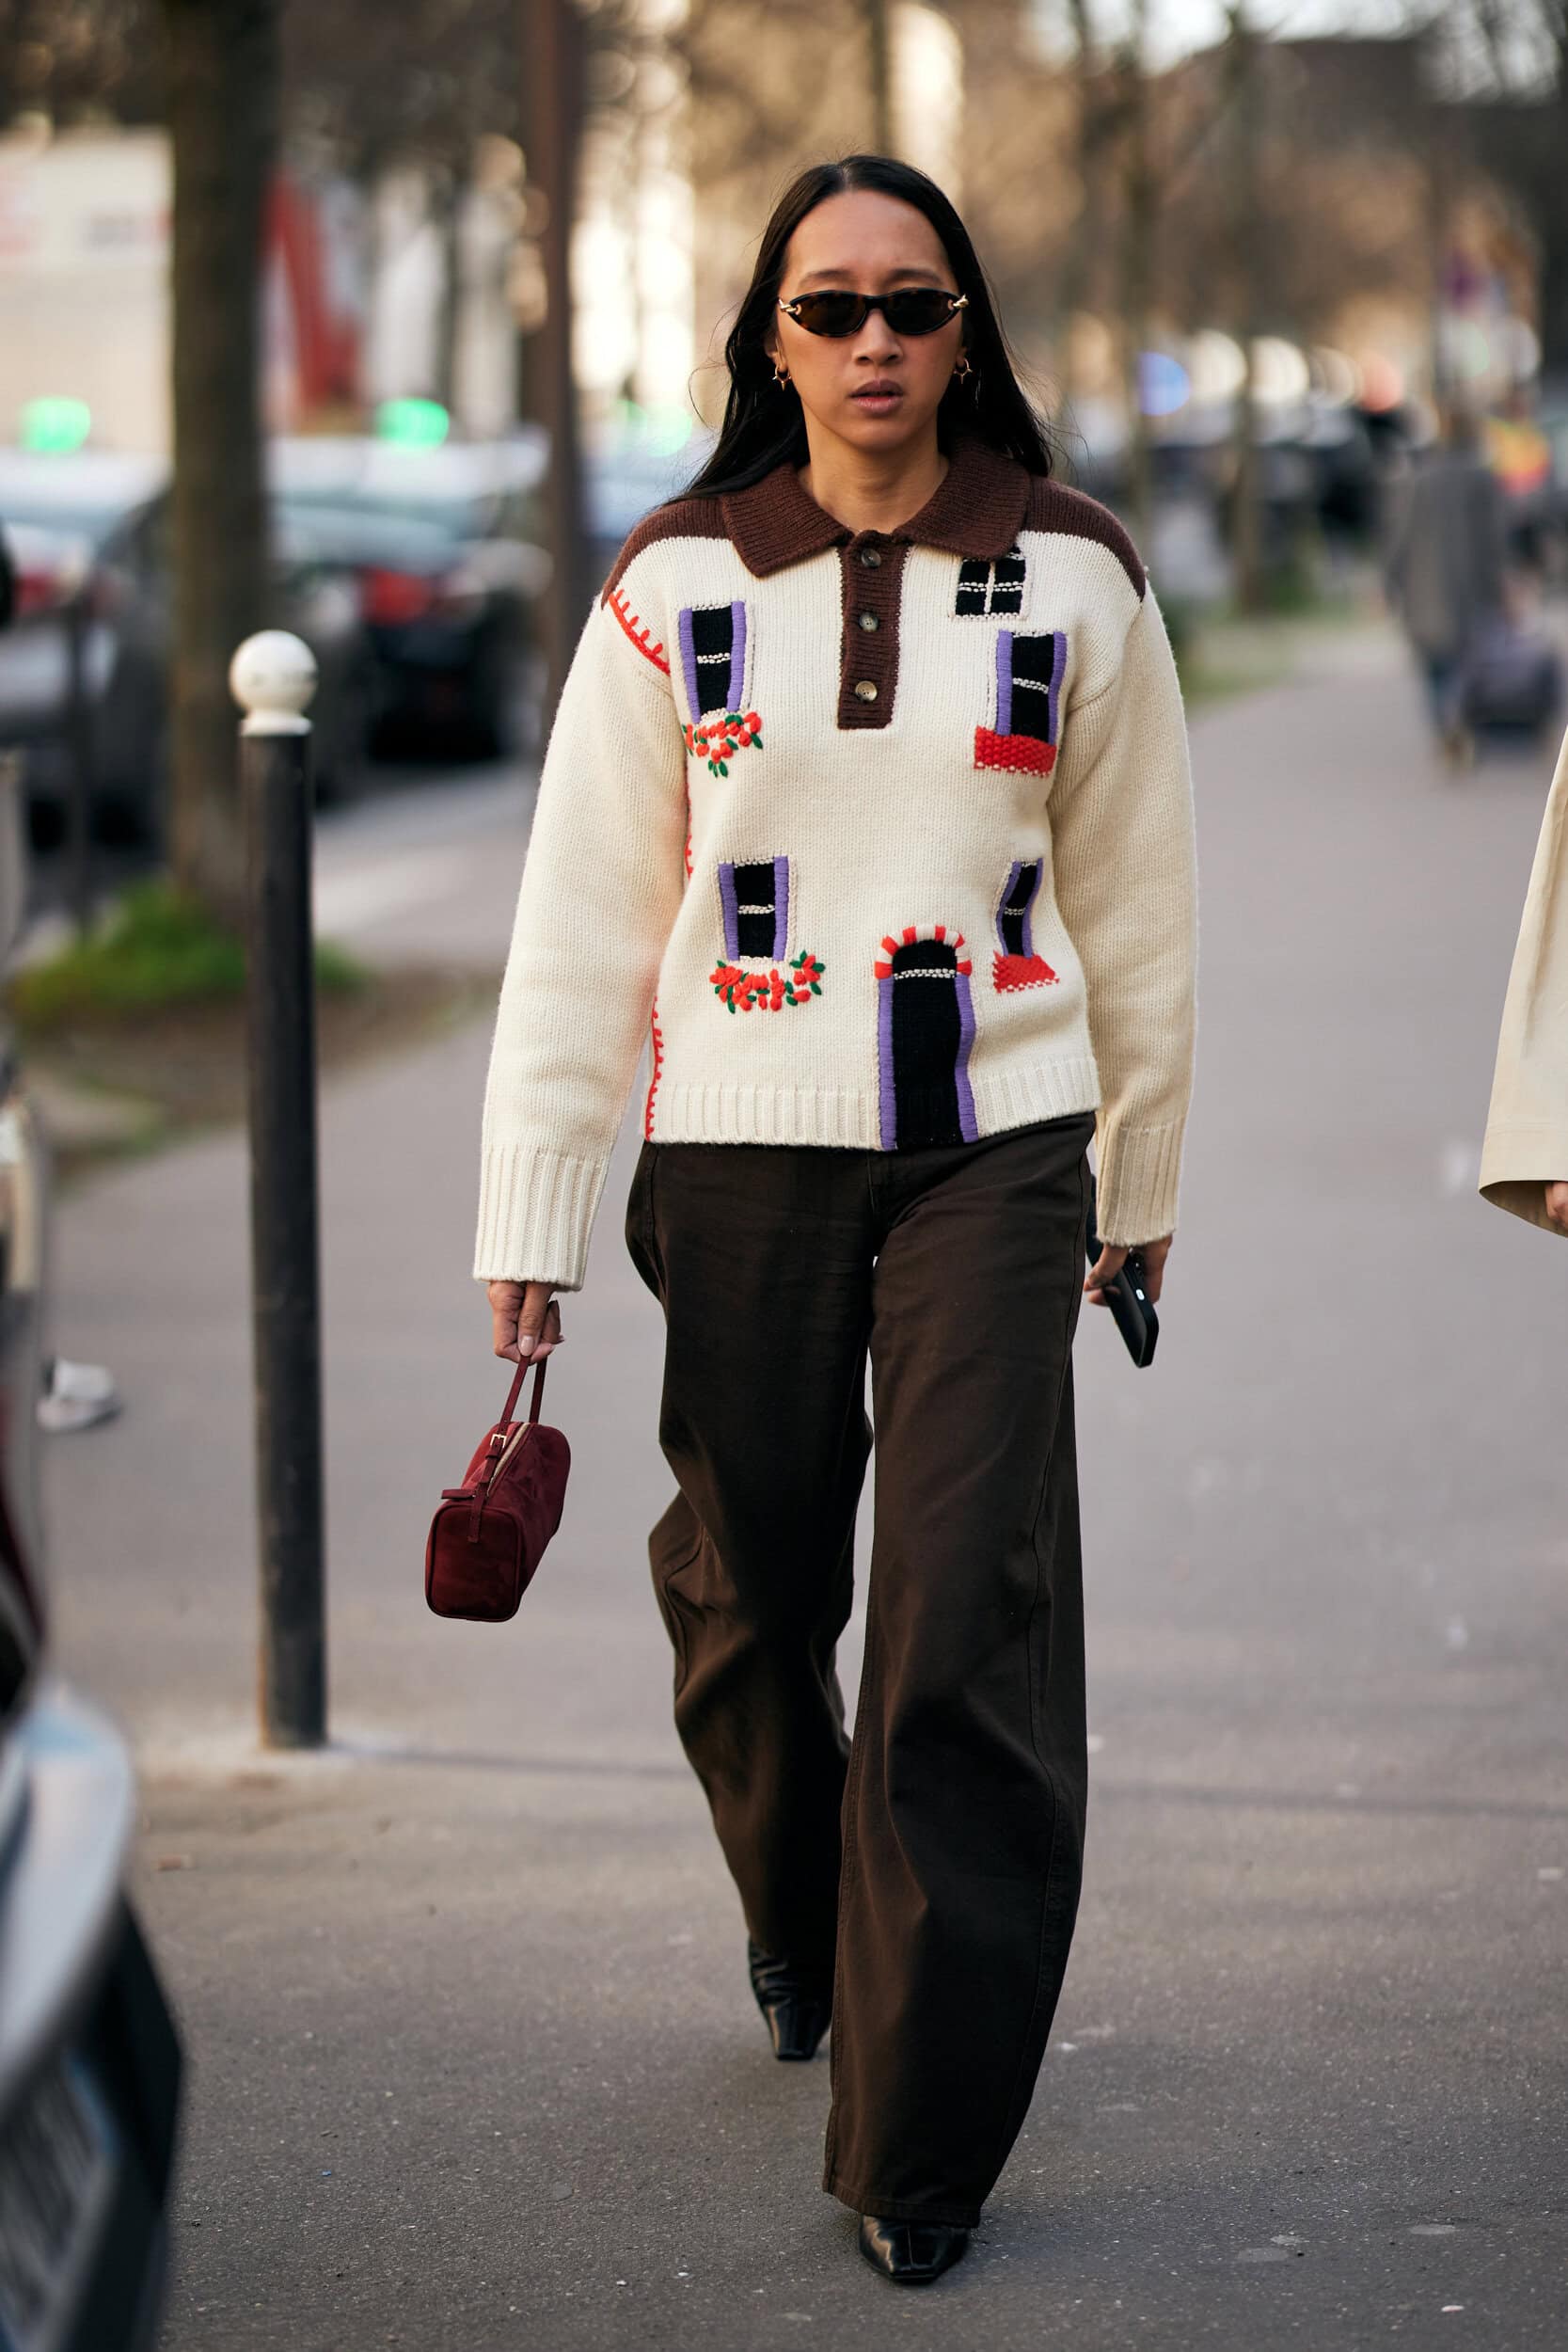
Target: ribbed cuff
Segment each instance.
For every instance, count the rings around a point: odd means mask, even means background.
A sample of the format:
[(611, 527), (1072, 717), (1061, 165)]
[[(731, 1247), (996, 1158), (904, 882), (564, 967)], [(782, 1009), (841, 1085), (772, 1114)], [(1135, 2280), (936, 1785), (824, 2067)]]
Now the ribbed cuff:
[(1547, 1183), (1568, 1181), (1568, 1122), (1504, 1122), (1493, 1121), (1486, 1129), (1478, 1184), (1482, 1198), (1544, 1231), (1560, 1234), (1561, 1230), (1546, 1216), (1544, 1192)]
[(1138, 1129), (1105, 1126), (1097, 1140), (1097, 1225), (1101, 1241), (1128, 1248), (1167, 1236), (1175, 1229), (1184, 1120), (1158, 1127)]
[(480, 1201), (474, 1267), (476, 1280), (549, 1281), (562, 1290), (580, 1289), (584, 1278), (590, 1236), (609, 1162), (544, 1153), (528, 1147), (490, 1146), (483, 1152)]

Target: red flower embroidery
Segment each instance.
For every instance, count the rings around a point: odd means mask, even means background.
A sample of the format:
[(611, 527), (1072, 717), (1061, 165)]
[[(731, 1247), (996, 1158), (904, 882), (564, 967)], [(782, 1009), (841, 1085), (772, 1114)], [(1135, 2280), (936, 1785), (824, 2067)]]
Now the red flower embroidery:
[(762, 747), (759, 718), (755, 712), (744, 715), (732, 712), (718, 715), (701, 723), (687, 723), (685, 738), (689, 752), (705, 759), (711, 771), (722, 775), (728, 774), (727, 759), (733, 751), (740, 747)]
[(749, 972), (739, 964), (720, 961), (709, 976), (711, 985), (731, 1012), (754, 1009), (776, 1011), (783, 1006), (803, 1004), (821, 993), (820, 980), (826, 966), (811, 953), (803, 951), (782, 972), (775, 963), (765, 972)]

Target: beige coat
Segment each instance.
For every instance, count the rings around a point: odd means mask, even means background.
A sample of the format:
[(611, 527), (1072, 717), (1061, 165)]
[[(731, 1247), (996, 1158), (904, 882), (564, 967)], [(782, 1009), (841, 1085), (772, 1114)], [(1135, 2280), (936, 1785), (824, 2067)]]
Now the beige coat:
[(1544, 1185), (1551, 1181), (1568, 1181), (1568, 743), (1565, 738), (1547, 802), (1507, 993), (1481, 1170), (1481, 1191), (1486, 1200), (1550, 1232), (1560, 1232), (1544, 1216)]

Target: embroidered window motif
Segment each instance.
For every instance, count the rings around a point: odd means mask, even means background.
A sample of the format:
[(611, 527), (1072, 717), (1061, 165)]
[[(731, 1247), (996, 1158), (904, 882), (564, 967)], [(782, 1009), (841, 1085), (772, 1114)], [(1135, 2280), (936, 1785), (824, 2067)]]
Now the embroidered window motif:
[(995, 923), (1000, 947), (993, 956), (992, 977), (996, 993), (1006, 993), (1056, 982), (1057, 976), (1046, 961), (1033, 951), (1032, 911), (1040, 884), (1042, 867), (1039, 861), (1014, 861), (1000, 898)]
[(783, 958), (787, 939), (789, 901), (789, 859), (782, 856), (770, 860), (740, 863), (722, 863), (718, 866), (726, 953), (734, 961), (745, 956)]
[(1016, 545), (1003, 557), (994, 561), (966, 559), (960, 565), (954, 612), (958, 616), (1020, 613), (1026, 568), (1023, 557)]
[(975, 767), (1049, 775), (1055, 762), (1058, 741), (1060, 691), (1066, 665), (1067, 639), (1063, 631), (1026, 636), (1004, 629), (998, 633), (996, 651), (996, 721), (994, 728), (979, 725), (974, 732)]
[(690, 718), (684, 730), (688, 752), (705, 760), (711, 773), (728, 776), (728, 759), (740, 748), (762, 748), (760, 715), (745, 707), (749, 626), (745, 602), (737, 599), (727, 604), (682, 608), (678, 619), (679, 655)]
[(967, 1067), (975, 1031), (970, 983), (972, 965), (961, 933), (937, 926), (905, 928), (897, 937), (886, 936), (874, 968), (879, 984), (879, 1056), (880, 1142), (886, 1150), (975, 1140), (978, 1131)]
[[(785, 855), (769, 859), (719, 864), (718, 874), (726, 956), (709, 976), (710, 983), (729, 1011), (777, 1010), (785, 1005), (801, 1005), (821, 994), (822, 961), (804, 949), (781, 968), (788, 940), (790, 903), (790, 861)], [(768, 969), (760, 972), (745, 969), (741, 958), (768, 958)]]

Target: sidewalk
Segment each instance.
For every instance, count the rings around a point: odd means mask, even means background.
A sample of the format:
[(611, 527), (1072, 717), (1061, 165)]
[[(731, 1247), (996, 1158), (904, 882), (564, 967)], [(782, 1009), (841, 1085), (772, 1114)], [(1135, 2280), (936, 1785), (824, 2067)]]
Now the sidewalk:
[[(66, 1205), (56, 1237), (60, 1347), (114, 1363), (129, 1400), (122, 1421), (50, 1451), (61, 1664), (123, 1713), (145, 1761), (141, 1893), (194, 2058), (167, 2350), (760, 2352), (800, 2344), (1095, 2351), (1448, 2342), (1508, 2352), (1560, 2341), (1568, 2229), (1561, 2217), (1561, 1968), (1568, 1866), (1561, 1692), (1567, 1639), (1559, 1293), (1568, 1260), (1472, 1200), (1473, 1167), (1503, 985), (1545, 782), (1542, 760), (1442, 782), (1393, 649), (1375, 637), (1195, 726), (1205, 885), (1200, 1090), (1160, 1366), (1145, 1382), (1097, 1320), (1079, 1344), (1096, 1772), (1081, 1932), (1035, 2109), (972, 2259), (927, 2296), (897, 2296), (853, 2259), (853, 2222), (816, 2189), (827, 2066), (777, 2068), (749, 1998), (738, 1913), (669, 1721), (670, 1658), (646, 1581), (644, 1534), (670, 1489), (655, 1435), (659, 1322), (621, 1246), (629, 1125), (547, 1397), (576, 1455), (567, 1519), (517, 1620), (499, 1629), (438, 1624), (423, 1609), (420, 1565), (428, 1513), (501, 1395), (468, 1259), (484, 1028), (336, 1083), (324, 1120), (334, 1754), (307, 1761), (257, 1755), (243, 1145), (230, 1136), (115, 1171)], [(462, 930), (493, 961), (512, 895), (480, 821), (442, 843), (441, 911), (416, 918), (385, 873), (358, 920)]]

